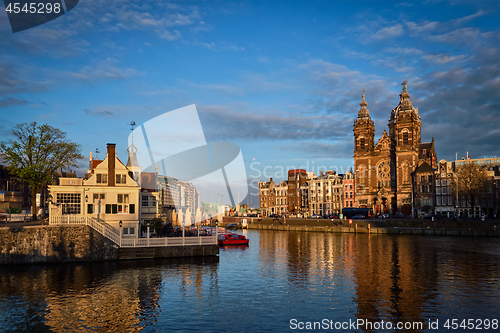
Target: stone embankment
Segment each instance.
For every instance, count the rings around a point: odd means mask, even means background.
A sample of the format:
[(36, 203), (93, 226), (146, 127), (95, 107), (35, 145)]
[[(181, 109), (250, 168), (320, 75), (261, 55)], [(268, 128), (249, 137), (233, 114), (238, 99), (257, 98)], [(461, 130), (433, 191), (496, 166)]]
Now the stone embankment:
[[(442, 221), (410, 220), (406, 219), (402, 220), (378, 220), (374, 219), (360, 220), (353, 220), (351, 225), (345, 220), (313, 219), (304, 219), (290, 218), (286, 219), (254, 218), (246, 218), (249, 223), (248, 229), (291, 231), (331, 232), (344, 233), (396, 234), (415, 235), (433, 235), (456, 236), (487, 236), (500, 237), (500, 223), (491, 222), (467, 221)], [(227, 220), (227, 223), (237, 223), (234, 217)]]
[(211, 256), (219, 253), (218, 245), (175, 246), (163, 247), (135, 248), (121, 248), (88, 226), (82, 225), (40, 225), (36, 226), (0, 227), (0, 265), (9, 264), (79, 262), (133, 259), (168, 258), (176, 257)]

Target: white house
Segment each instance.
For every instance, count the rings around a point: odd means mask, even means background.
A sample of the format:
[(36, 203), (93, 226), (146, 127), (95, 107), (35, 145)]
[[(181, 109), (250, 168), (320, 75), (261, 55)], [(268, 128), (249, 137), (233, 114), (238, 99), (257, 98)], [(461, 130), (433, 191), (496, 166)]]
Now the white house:
[(60, 178), (59, 184), (49, 186), (49, 192), (51, 199), (49, 206), (50, 218), (69, 216), (91, 216), (107, 223), (118, 231), (121, 223), (123, 237), (137, 238), (139, 234), (140, 208), (140, 187), (131, 176), (132, 172), (116, 156), (116, 149), (115, 144), (108, 143), (107, 148), (107, 157), (103, 160), (94, 160), (91, 153), (89, 158), (90, 162), (88, 173), (85, 178)]

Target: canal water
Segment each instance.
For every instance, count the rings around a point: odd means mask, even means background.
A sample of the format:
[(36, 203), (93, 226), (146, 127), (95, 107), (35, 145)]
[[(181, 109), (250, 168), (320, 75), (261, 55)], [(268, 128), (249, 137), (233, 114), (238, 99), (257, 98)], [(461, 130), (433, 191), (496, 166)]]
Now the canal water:
[(250, 230), (242, 231), (250, 240), (250, 246), (222, 247), (218, 257), (110, 262), (75, 264), (31, 265), (0, 267), (0, 332), (165, 332), (176, 331), (193, 332), (277, 332), (296, 331), (381, 332), (401, 331), (412, 332), (466, 331), (481, 328), (483, 332), (497, 332), (500, 311), (500, 247), (498, 238), (348, 234)]

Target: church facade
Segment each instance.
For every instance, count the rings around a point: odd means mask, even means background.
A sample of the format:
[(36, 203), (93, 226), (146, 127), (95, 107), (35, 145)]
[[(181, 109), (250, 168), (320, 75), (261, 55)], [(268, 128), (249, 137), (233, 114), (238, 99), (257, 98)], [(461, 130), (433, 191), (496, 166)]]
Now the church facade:
[(413, 186), (412, 181), (412, 174), (420, 165), (427, 163), (432, 168), (437, 168), (437, 159), (434, 147), (434, 140), (426, 143), (421, 143), (421, 128), (422, 122), (417, 109), (412, 104), (405, 80), (399, 103), (391, 112), (388, 124), (389, 133), (386, 129), (379, 140), (375, 142), (375, 130), (374, 123), (370, 116), (365, 99), (364, 90), (357, 118), (354, 122), (354, 151), (356, 207), (365, 208), (373, 208), (373, 215), (390, 214), (398, 214), (411, 215), (411, 210)]

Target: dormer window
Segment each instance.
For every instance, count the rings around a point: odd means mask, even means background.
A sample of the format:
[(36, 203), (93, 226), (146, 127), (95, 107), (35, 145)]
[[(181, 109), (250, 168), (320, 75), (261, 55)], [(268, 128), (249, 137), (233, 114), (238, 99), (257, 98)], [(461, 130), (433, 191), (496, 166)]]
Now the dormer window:
[(116, 184), (126, 184), (126, 175), (116, 175)]
[(107, 182), (107, 176), (109, 175), (105, 174), (97, 174), (96, 177), (96, 183), (99, 184), (106, 184)]

